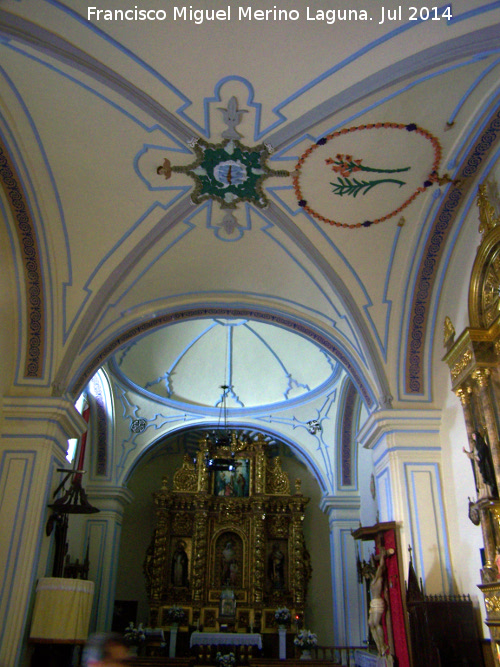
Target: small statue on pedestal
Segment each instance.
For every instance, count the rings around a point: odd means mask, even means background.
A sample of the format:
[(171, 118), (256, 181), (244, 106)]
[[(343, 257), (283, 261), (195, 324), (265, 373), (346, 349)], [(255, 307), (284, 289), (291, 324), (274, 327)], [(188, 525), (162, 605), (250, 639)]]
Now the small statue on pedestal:
[[(485, 439), (479, 431), (475, 431), (472, 435), (472, 446), (469, 451), (463, 448), (463, 451), (471, 461), (476, 488), (478, 495), (478, 500), (484, 498), (498, 498), (498, 491), (492, 457), (491, 450)], [(476, 471), (476, 465), (479, 472), (479, 476)]]

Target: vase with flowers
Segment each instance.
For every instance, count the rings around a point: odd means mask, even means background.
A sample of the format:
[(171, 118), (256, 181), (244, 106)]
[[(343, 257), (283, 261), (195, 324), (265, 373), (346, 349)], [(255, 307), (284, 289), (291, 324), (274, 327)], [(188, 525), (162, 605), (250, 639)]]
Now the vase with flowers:
[(302, 629), (304, 630), (300, 630), (294, 640), (294, 644), (302, 650), (301, 659), (311, 659), (311, 649), (317, 645), (317, 635), (309, 630)]
[(235, 654), (232, 652), (227, 653), (217, 652), (216, 657), (216, 661), (219, 667), (234, 667), (236, 661)]
[(146, 639), (145, 631), (141, 622), (136, 628), (132, 620), (125, 630), (124, 635), (124, 639), (127, 644), (130, 648), (132, 653), (138, 654)]
[(177, 626), (183, 623), (186, 618), (186, 614), (183, 608), (177, 605), (173, 605), (166, 611), (166, 619), (168, 624), (172, 626)]
[(285, 607), (281, 607), (276, 609), (275, 614), (275, 620), (277, 624), (280, 629), (285, 629), (290, 625), (291, 615), (290, 611)]

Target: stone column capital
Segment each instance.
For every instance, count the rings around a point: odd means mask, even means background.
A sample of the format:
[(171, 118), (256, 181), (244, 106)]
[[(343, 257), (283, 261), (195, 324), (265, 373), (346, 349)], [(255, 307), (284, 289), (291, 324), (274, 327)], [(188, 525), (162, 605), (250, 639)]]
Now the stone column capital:
[(126, 507), (133, 501), (133, 495), (131, 491), (125, 487), (93, 484), (88, 484), (86, 488), (87, 495), (91, 498), (93, 504), (102, 511), (106, 511), (117, 512), (121, 515)]
[(357, 438), (360, 445), (368, 449), (375, 449), (377, 445), (385, 436), (386, 441), (388, 436), (400, 433), (417, 434), (421, 433), (425, 434), (434, 433), (439, 434), (441, 418), (441, 410), (423, 409), (409, 410), (411, 409), (397, 410), (381, 410), (373, 412), (368, 418), (360, 430)]
[(38, 435), (61, 436), (66, 440), (79, 437), (87, 428), (86, 422), (76, 409), (72, 401), (65, 397), (39, 396), (4, 396), (2, 400), (2, 410), (3, 432), (12, 435), (29, 435), (34, 432)]

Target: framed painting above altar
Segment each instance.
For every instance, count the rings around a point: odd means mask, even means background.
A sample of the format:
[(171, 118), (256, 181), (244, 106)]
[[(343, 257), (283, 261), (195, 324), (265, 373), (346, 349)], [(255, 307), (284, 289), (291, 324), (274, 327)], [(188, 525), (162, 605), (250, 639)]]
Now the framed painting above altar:
[(235, 470), (218, 470), (214, 472), (214, 495), (221, 497), (248, 497), (250, 486), (250, 461), (247, 459), (235, 459)]

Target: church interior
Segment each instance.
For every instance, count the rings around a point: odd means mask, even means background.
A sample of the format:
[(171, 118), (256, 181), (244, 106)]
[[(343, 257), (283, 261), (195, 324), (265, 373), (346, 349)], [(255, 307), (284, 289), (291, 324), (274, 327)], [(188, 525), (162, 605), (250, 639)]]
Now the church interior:
[(89, 632), (127, 632), (139, 665), (270, 667), (312, 656), (311, 667), (500, 666), (500, 2), (458, 0), (437, 6), (388, 2), (248, 4), (216, 0), (176, 5), (165, 0), (109, 0), (94, 6), (83, 0), (0, 0), (0, 571), (0, 667), (47, 667), (56, 647), (69, 650), (75, 667)]

